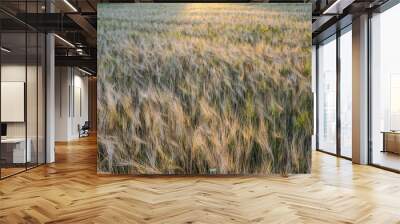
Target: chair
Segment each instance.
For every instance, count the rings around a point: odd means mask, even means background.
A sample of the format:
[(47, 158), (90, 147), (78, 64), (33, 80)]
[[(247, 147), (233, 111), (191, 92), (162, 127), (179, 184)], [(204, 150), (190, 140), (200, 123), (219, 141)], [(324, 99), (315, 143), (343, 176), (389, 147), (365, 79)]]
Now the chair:
[(85, 121), (85, 122), (80, 128), (80, 125), (78, 124), (79, 138), (84, 137), (85, 137), (89, 136), (89, 132), (90, 126), (89, 121)]

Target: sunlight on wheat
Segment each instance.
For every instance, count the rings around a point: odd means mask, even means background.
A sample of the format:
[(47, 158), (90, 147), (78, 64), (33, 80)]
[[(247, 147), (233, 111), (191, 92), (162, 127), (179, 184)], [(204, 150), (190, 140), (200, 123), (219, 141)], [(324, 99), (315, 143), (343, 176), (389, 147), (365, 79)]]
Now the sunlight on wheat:
[(312, 111), (311, 74), (311, 8), (309, 4), (99, 4), (98, 22), (98, 171), (104, 173), (141, 174), (207, 174), (215, 170), (218, 174), (241, 174), (304, 173), (310, 171), (311, 161)]

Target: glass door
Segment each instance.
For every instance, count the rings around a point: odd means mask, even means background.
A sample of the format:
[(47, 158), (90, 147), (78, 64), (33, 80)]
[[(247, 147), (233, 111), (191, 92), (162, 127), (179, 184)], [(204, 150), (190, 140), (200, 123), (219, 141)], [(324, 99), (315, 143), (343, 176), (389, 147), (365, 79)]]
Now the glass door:
[(1, 177), (3, 178), (26, 170), (26, 164), (31, 161), (31, 152), (26, 140), (27, 139), (26, 110), (26, 86), (27, 68), (26, 64), (27, 60), (27, 39), (26, 32), (14, 32), (4, 33), (1, 34), (1, 75), (0, 79), (1, 83), (0, 87), (1, 97), (1, 144), (0, 148), (1, 152)]

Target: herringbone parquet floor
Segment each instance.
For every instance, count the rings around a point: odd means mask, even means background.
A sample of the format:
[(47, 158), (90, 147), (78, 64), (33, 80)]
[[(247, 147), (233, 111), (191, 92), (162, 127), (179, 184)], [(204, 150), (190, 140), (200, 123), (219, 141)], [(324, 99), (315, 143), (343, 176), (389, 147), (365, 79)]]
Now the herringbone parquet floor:
[(368, 166), (351, 165), (351, 162), (318, 152), (313, 153), (313, 172), (309, 175), (294, 175), (287, 178), (278, 176), (258, 177), (131, 177), (125, 176), (113, 177), (96, 175), (96, 139), (92, 137), (80, 141), (57, 145), (57, 163), (43, 166), (4, 180), (0, 181), (0, 223), (153, 223), (374, 223), (400, 223), (400, 175)]

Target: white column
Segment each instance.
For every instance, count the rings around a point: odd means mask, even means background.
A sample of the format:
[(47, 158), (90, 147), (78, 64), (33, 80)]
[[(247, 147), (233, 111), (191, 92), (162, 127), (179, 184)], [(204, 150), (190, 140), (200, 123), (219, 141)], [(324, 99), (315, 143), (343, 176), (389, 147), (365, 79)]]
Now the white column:
[(361, 164), (368, 164), (368, 15), (361, 15), (360, 17), (353, 19), (352, 30), (352, 71), (353, 75), (352, 82), (352, 93), (353, 97), (352, 102), (352, 159), (354, 163)]
[(46, 118), (46, 139), (47, 147), (46, 151), (47, 155), (47, 163), (51, 163), (55, 161), (54, 135), (55, 131), (55, 63), (54, 46), (55, 48), (54, 39), (54, 34), (47, 34), (47, 50), (46, 54), (47, 60), (47, 75), (46, 80), (47, 90), (46, 95), (47, 99)]
[[(55, 147), (54, 143), (55, 123), (55, 45), (54, 34), (50, 33), (46, 35), (46, 61), (47, 65), (46, 70), (46, 127), (46, 163), (50, 163), (55, 162)], [(48, 0), (46, 5), (48, 13), (54, 11), (54, 6)]]

